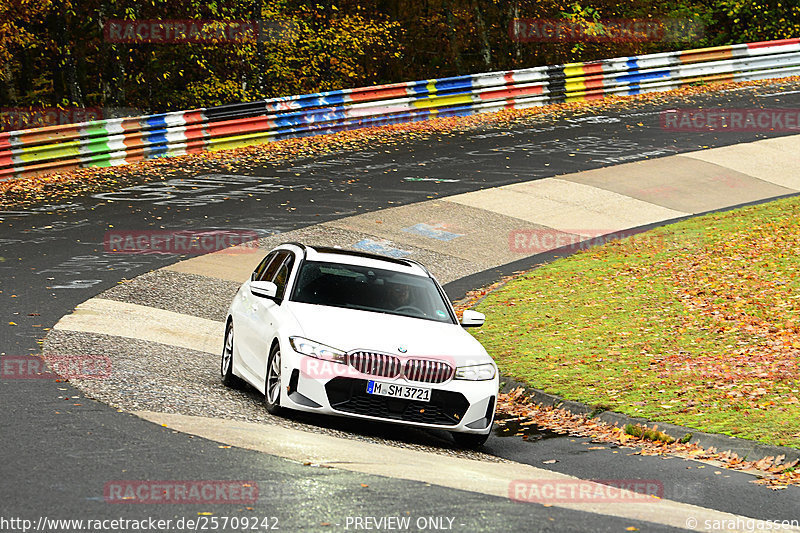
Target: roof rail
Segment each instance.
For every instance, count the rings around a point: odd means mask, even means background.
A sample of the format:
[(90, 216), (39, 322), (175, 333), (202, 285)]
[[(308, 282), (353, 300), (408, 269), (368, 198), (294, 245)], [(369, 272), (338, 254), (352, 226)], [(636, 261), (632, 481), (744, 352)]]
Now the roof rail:
[(432, 277), (432, 275), (428, 269), (421, 263), (418, 261), (411, 259), (406, 259), (405, 261), (409, 263), (411, 263), (419, 267), (430, 277)]
[(277, 246), (291, 245), (299, 247), (303, 252), (303, 257), (305, 258), (306, 256), (308, 247), (305, 245), (299, 242), (294, 241), (290, 241), (288, 242), (284, 242)]
[(323, 246), (313, 246), (309, 248), (321, 253), (340, 254), (389, 262), (406, 266), (411, 266), (418, 263), (415, 261), (391, 257), (372, 253), (346, 249)]

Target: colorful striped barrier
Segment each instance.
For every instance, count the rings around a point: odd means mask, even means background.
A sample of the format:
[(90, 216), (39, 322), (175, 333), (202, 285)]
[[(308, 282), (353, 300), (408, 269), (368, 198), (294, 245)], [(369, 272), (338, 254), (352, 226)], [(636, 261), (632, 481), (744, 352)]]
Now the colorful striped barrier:
[(425, 120), (436, 117), (462, 116), (511, 108), (518, 109), (564, 102), (597, 99), (612, 95), (629, 95), (668, 90), (699, 82), (744, 81), (800, 75), (800, 38), (617, 58), (593, 62), (568, 64), (411, 82), (286, 97), (194, 110), (0, 133), (0, 179), (58, 172), (81, 167), (118, 165), (146, 159), (228, 149), (283, 139), (389, 124)]

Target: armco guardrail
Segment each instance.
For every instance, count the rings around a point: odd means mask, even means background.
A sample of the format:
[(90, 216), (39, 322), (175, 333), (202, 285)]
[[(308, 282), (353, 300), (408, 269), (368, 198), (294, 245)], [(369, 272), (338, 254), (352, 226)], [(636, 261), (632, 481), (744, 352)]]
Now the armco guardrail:
[(510, 108), (524, 108), (568, 101), (596, 99), (611, 95), (627, 95), (666, 90), (698, 82), (742, 81), (800, 75), (800, 38), (663, 53), (430, 80), (277, 98), (255, 102), (129, 118), (102, 120), (78, 124), (0, 133), (0, 179), (56, 172), (87, 166), (110, 166), (152, 158), (226, 149), (283, 139), (393, 123), (416, 121), (445, 116), (461, 116)]

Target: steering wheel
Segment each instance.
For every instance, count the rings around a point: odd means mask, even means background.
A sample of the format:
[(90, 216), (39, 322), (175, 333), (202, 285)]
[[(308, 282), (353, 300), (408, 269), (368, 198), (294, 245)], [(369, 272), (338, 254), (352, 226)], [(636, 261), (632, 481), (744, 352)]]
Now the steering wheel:
[(396, 312), (401, 312), (404, 310), (409, 310), (413, 311), (422, 316), (428, 316), (425, 312), (418, 308), (413, 306), (408, 305), (404, 305), (395, 309)]

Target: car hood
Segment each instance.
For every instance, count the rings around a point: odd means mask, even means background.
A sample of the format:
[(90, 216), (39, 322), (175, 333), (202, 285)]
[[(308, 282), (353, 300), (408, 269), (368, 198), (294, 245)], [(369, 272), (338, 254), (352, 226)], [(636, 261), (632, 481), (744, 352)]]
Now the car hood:
[(289, 309), (299, 324), (304, 337), (347, 352), (358, 349), (394, 354), (401, 357), (419, 357), (443, 359), (454, 359), (457, 365), (486, 362), (491, 360), (483, 346), (459, 325), (441, 323), (428, 320), (364, 311), (287, 301)]

